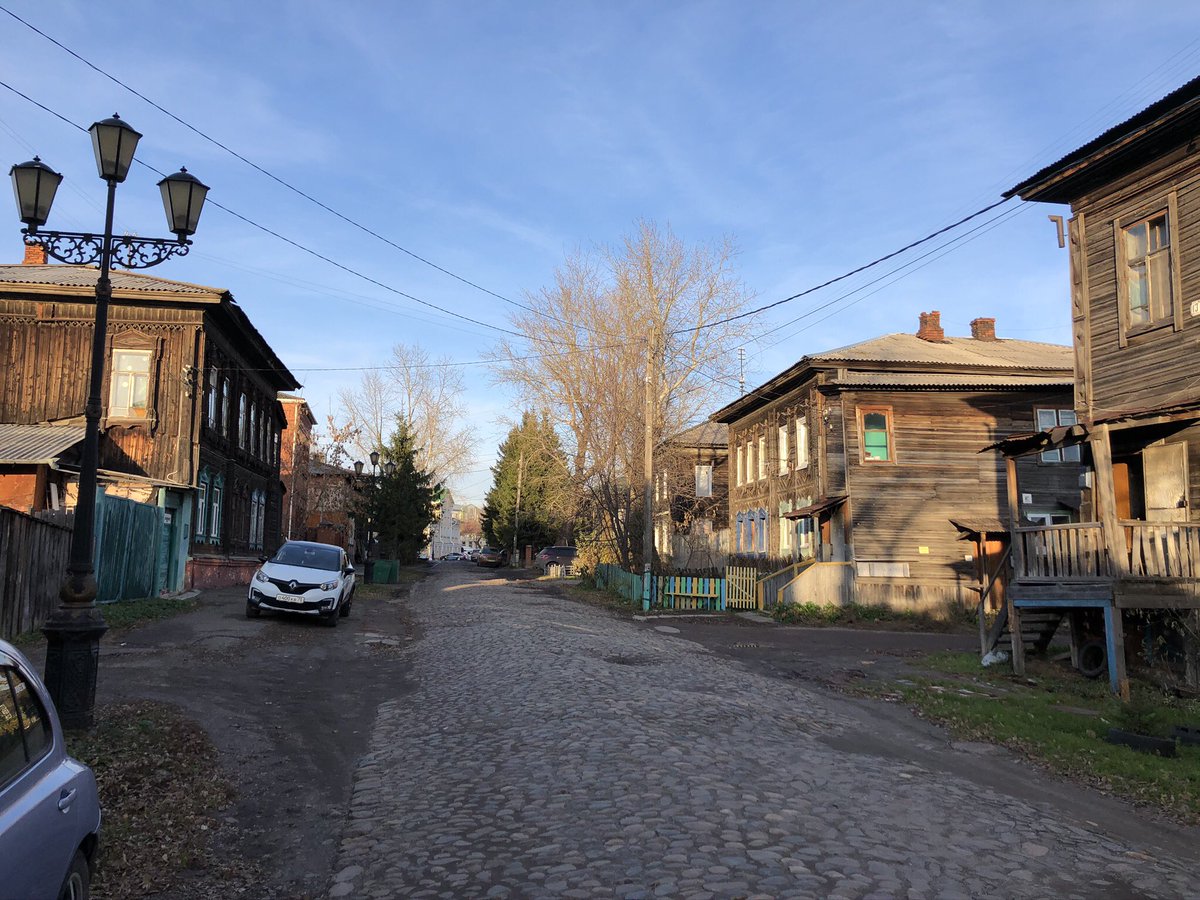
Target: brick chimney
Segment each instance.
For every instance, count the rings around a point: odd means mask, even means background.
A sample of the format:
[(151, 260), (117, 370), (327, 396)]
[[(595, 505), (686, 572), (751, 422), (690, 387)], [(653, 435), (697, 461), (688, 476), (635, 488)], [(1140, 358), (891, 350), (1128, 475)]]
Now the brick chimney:
[(995, 318), (987, 317), (980, 317), (975, 319), (970, 323), (972, 338), (976, 340), (993, 342), (997, 341), (995, 330)]
[(920, 313), (920, 326), (916, 336), (924, 340), (932, 342), (945, 342), (944, 331), (940, 324), (940, 311), (935, 310), (928, 313), (924, 312)]
[(26, 244), (25, 249), (23, 263), (25, 265), (47, 265), (47, 254), (44, 246), (38, 242), (34, 244)]

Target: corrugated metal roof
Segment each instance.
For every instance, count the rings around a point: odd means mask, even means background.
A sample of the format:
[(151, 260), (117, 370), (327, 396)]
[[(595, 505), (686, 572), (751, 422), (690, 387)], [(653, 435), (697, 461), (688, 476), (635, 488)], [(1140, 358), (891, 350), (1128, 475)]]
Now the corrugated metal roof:
[[(12, 285), (22, 284), (71, 287), (94, 287), (99, 274), (99, 267), (75, 265), (0, 265), (0, 283)], [(219, 298), (228, 293), (225, 289), (169, 280), (141, 274), (113, 269), (109, 275), (114, 291), (159, 292), (195, 295), (208, 295)]]
[[(1044, 168), (1004, 193), (1006, 199), (1018, 194), (1024, 196), (1038, 192), (1039, 187), (1090, 157), (1116, 148), (1139, 131), (1164, 122), (1196, 105), (1200, 97), (1200, 76), (1191, 80), (1134, 115), (1104, 132), (1097, 137)], [(1067, 202), (1065, 198), (1056, 196), (1047, 198), (1053, 202)]]
[(0, 463), (11, 464), (47, 464), (57, 459), (69, 448), (83, 440), (85, 425), (32, 425), (0, 424)]
[(670, 444), (682, 447), (705, 447), (728, 448), (728, 426), (720, 423), (706, 421), (684, 431), (669, 442)]
[(1008, 339), (989, 341), (963, 337), (947, 337), (944, 342), (934, 342), (922, 339), (913, 334), (896, 333), (885, 335), (845, 347), (809, 355), (808, 359), (819, 362), (846, 361), (850, 362), (907, 363), (977, 367), (1000, 367), (1027, 370), (1073, 370), (1073, 348), (1055, 344)]
[(832, 382), (845, 387), (911, 387), (915, 388), (974, 387), (993, 389), (1011, 387), (1020, 388), (1044, 386), (1048, 388), (1071, 388), (1074, 383), (1073, 378), (963, 373), (946, 374), (906, 373), (866, 373), (852, 372)]

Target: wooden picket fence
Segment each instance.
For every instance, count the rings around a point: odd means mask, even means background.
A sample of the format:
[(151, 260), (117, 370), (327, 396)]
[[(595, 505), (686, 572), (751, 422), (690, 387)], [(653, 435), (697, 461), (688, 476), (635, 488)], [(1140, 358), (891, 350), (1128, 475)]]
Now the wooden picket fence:
[[(725, 566), (723, 576), (695, 575), (661, 575), (652, 577), (650, 607), (674, 610), (758, 610), (774, 607), (784, 585), (794, 580), (798, 572), (810, 565), (812, 561), (805, 561), (762, 576), (753, 566)], [(643, 604), (643, 580), (640, 574), (626, 572), (617, 565), (601, 564), (596, 569), (596, 586), (612, 591), (634, 605)]]

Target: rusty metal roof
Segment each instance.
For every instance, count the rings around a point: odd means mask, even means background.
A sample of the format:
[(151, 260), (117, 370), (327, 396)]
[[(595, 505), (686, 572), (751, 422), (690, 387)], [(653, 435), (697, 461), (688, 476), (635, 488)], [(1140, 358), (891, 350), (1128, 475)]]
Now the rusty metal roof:
[(0, 424), (0, 464), (48, 464), (56, 460), (68, 449), (83, 440), (85, 425), (32, 425)]
[[(0, 284), (94, 288), (99, 275), (99, 268), (94, 266), (72, 265), (17, 265), (0, 265)], [(208, 296), (218, 300), (229, 293), (225, 289), (169, 280), (147, 275), (113, 269), (109, 275), (114, 292), (128, 291), (132, 292), (167, 293)]]

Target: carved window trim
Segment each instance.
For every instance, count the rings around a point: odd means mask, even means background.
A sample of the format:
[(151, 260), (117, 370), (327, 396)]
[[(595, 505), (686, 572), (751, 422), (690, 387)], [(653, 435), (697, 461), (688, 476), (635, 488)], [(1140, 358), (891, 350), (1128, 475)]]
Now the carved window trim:
[[(1142, 204), (1132, 213), (1113, 219), (1113, 231), (1116, 271), (1116, 286), (1119, 326), (1118, 343), (1121, 348), (1142, 335), (1168, 329), (1176, 333), (1183, 329), (1183, 297), (1180, 273), (1180, 250), (1177, 191), (1171, 191), (1152, 203)], [(1134, 324), (1131, 320), (1127, 274), (1129, 263), (1125, 238), (1127, 230), (1160, 217), (1166, 217), (1172, 309), (1169, 314), (1145, 323)]]
[[(103, 393), (104, 402), (102, 427), (116, 426), (147, 429), (153, 435), (159, 422), (160, 379), (164, 339), (138, 331), (126, 330), (110, 336), (107, 341), (107, 351), (106, 380)], [(145, 416), (113, 414), (114, 391), (117, 386), (117, 374), (115, 370), (116, 354), (123, 351), (148, 354)]]

